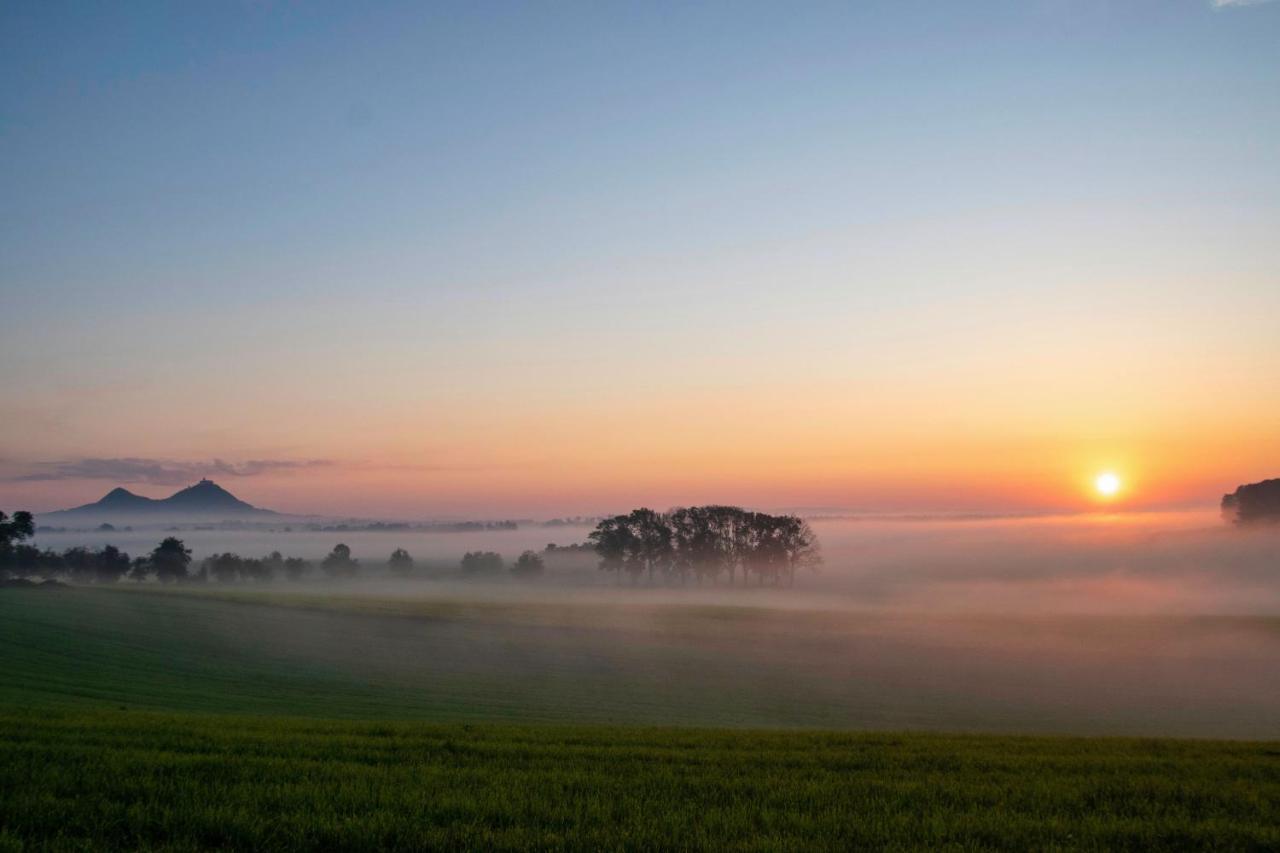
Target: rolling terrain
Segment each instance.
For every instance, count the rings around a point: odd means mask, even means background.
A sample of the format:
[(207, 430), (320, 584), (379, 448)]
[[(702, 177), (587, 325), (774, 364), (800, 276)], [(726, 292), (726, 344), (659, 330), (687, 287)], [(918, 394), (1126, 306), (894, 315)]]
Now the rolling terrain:
[[(1020, 684), (1005, 665), (949, 673), (938, 662), (939, 648), (967, 636), (965, 654), (1005, 640), (1008, 627), (966, 621), (964, 632), (922, 636), (931, 623), (729, 606), (416, 600), (281, 590), (0, 589), (0, 850), (43, 849), (744, 849), (1273, 849), (1280, 841), (1280, 741), (956, 734), (905, 729), (1112, 731), (1116, 726), (1261, 731), (1275, 722), (1264, 707), (1156, 713), (1161, 691), (1112, 696), (1132, 664), (1082, 671), (1112, 681), (1092, 703), (1065, 699), (1075, 682), (1047, 695), (1059, 709), (1027, 703), (1053, 679)], [(1253, 642), (1273, 624), (1192, 625), (1198, 641), (1244, 631)], [(1014, 625), (1033, 647), (1080, 628), (1073, 622), (1036, 629)], [(1154, 629), (1160, 643), (1189, 628), (1185, 622)], [(1097, 707), (1116, 708), (1119, 722), (1094, 718)], [(1118, 629), (1094, 623), (1104, 647)], [(1076, 659), (1091, 645), (1077, 643), (1058, 662)]]
[(464, 593), (361, 594), (353, 587), (180, 588), (122, 587), (0, 591), (0, 700), (10, 705), (69, 706), (358, 718), (661, 725), (1265, 738), (1280, 737), (1280, 688), (1270, 676), (1280, 640), (1280, 624), (1266, 617), (1063, 617), (1015, 618), (934, 616), (791, 609), (723, 603), (717, 597), (678, 603), (619, 595), (581, 599), (465, 598)]

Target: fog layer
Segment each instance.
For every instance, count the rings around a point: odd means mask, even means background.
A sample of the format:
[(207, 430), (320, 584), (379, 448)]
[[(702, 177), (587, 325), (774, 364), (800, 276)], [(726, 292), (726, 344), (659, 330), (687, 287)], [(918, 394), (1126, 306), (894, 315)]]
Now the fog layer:
[[(513, 585), (504, 577), (459, 582), (458, 561), (467, 551), (496, 551), (510, 560), (524, 550), (585, 542), (589, 527), (526, 527), (515, 530), (447, 533), (418, 531), (356, 532), (184, 530), (171, 534), (154, 530), (40, 533), (36, 541), (43, 547), (113, 544), (135, 555), (148, 552), (162, 535), (178, 535), (193, 551), (196, 564), (208, 554), (226, 551), (257, 557), (275, 550), (315, 561), (341, 540), (363, 564), (359, 577), (340, 586), (343, 592), (436, 597), (448, 593), (466, 597), (560, 599), (586, 591), (630, 601), (666, 600), (745, 603), (792, 608), (842, 608), (1011, 615), (1047, 613), (1172, 614), (1280, 614), (1280, 528), (1240, 528), (1223, 523), (1215, 511), (1174, 513), (963, 520), (844, 519), (812, 521), (826, 560), (818, 571), (798, 576), (794, 590), (711, 587), (637, 587), (599, 571), (590, 555), (549, 556), (547, 573), (535, 583)], [(417, 562), (413, 578), (391, 584), (384, 563), (395, 548), (406, 548)]]
[[(439, 718), (547, 720), (657, 724), (1010, 731), (1280, 738), (1280, 529), (1235, 529), (1208, 512), (1168, 515), (948, 521), (816, 520), (827, 559), (820, 571), (798, 577), (795, 588), (632, 586), (596, 569), (590, 553), (549, 554), (544, 576), (522, 582), (505, 573), (467, 579), (456, 569), (466, 550), (494, 550), (510, 558), (524, 549), (583, 541), (585, 527), (472, 533), (181, 532), (198, 558), (219, 550), (258, 556), (272, 549), (315, 559), (342, 539), (363, 563), (356, 579), (183, 587), (179, 595), (74, 592), (93, 616), (71, 617), (46, 595), (49, 619), (71, 619), (66, 629), (145, 647), (160, 623), (180, 622), (184, 639), (201, 647), (190, 664), (194, 684), (205, 666), (224, 673), (249, 665), (320, 679), (290, 688), (315, 697), (346, 696), (354, 709), (320, 700), (313, 713)], [(138, 554), (154, 545), (155, 533), (42, 534), (44, 547), (111, 542)], [(398, 546), (416, 558), (412, 577), (389, 577), (384, 560)], [(217, 697), (223, 708), (258, 711), (263, 700), (231, 691)], [(134, 703), (129, 679), (106, 679), (101, 694)], [(140, 680), (178, 664), (163, 656), (137, 673)], [(84, 680), (102, 675), (95, 664), (85, 663)]]

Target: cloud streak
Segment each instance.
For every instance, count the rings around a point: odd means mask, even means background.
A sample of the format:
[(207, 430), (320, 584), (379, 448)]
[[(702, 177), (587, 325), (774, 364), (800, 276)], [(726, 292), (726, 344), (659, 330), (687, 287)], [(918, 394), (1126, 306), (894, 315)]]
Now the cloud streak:
[(1241, 7), (1262, 5), (1268, 3), (1273, 2), (1273, 0), (1211, 0), (1211, 4), (1213, 8), (1218, 9), (1233, 7)]
[(207, 461), (173, 461), (131, 457), (121, 458), (91, 458), (35, 463), (36, 471), (11, 478), (15, 482), (33, 482), (75, 480), (105, 480), (122, 483), (143, 483), (159, 485), (182, 485), (206, 477), (251, 477), (269, 473), (332, 466), (331, 460), (250, 460), (240, 463), (233, 463), (218, 459)]

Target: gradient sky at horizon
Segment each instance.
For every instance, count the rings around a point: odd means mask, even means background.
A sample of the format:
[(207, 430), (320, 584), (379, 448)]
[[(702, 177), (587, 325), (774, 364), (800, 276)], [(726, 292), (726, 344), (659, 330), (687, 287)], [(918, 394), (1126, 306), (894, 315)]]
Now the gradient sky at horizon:
[(1216, 4), (1207, 0), (1023, 0), (1019, 2), (807, 4), (7, 3), (0, 14), (0, 508), (54, 509), (95, 499), (118, 482), (156, 496), (207, 473), (248, 501), (286, 511), (407, 517), (587, 513), (701, 502), (893, 511), (1089, 509), (1095, 474), (1114, 469), (1125, 483), (1115, 507), (1206, 505), (1238, 483), (1280, 474), (1280, 3)]

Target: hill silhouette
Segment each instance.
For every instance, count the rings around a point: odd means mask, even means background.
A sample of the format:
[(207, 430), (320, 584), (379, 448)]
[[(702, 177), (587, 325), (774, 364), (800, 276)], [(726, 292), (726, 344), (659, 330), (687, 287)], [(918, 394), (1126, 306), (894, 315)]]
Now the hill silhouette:
[(273, 511), (259, 508), (239, 499), (211, 480), (203, 479), (197, 483), (181, 490), (167, 498), (155, 499), (135, 494), (122, 487), (114, 488), (98, 501), (69, 509), (47, 514), (46, 517), (69, 518), (171, 517), (232, 518), (253, 515), (276, 515)]

